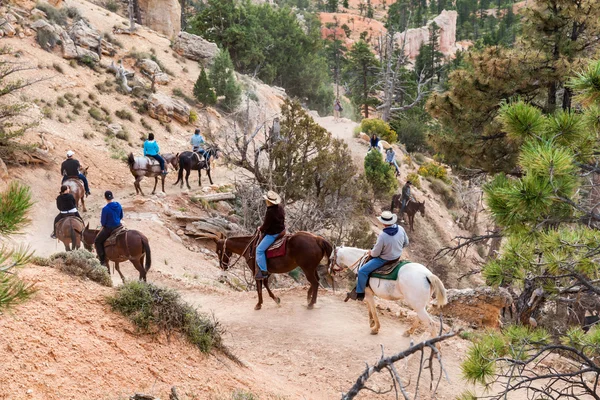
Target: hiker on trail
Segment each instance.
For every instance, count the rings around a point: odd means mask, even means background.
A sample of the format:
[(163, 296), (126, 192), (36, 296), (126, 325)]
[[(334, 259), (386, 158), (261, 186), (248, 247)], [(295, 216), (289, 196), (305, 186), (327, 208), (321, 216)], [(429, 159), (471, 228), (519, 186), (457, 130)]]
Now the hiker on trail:
[(102, 229), (98, 234), (94, 242), (98, 258), (100, 261), (101, 265), (107, 266), (105, 255), (104, 243), (117, 228), (122, 227), (121, 221), (123, 218), (123, 210), (120, 203), (113, 201), (114, 197), (112, 191), (106, 191), (104, 195), (107, 204), (103, 207), (101, 215), (101, 221)]
[(360, 301), (364, 300), (367, 281), (370, 274), (387, 263), (399, 260), (405, 247), (409, 245), (409, 239), (404, 229), (396, 224), (397, 220), (397, 216), (389, 211), (384, 211), (377, 219), (383, 224), (384, 228), (372, 250), (367, 253), (371, 259), (359, 268), (357, 276), (356, 299)]
[(370, 139), (370, 143), (369, 147), (368, 152), (372, 149), (376, 149), (379, 151), (379, 139), (376, 134), (372, 134), (371, 138)]
[(256, 263), (258, 267), (256, 271), (255, 280), (261, 280), (268, 278), (266, 251), (275, 241), (281, 233), (285, 231), (285, 214), (283, 206), (281, 204), (281, 197), (276, 193), (272, 191), (268, 191), (263, 197), (267, 204), (267, 208), (263, 224), (258, 229), (263, 235), (262, 239), (256, 249)]
[(80, 172), (81, 166), (78, 160), (74, 159), (73, 157), (75, 153), (71, 149), (66, 152), (67, 158), (61, 165), (61, 174), (63, 175), (62, 182), (63, 183), (68, 179), (78, 179), (83, 182), (86, 196), (89, 196), (91, 193), (89, 187), (88, 181), (85, 175)]
[(192, 146), (192, 151), (200, 154), (204, 156), (205, 152), (204, 147), (205, 142), (204, 139), (200, 133), (200, 129), (195, 129), (195, 131), (192, 137), (191, 138), (190, 143)]
[(144, 156), (148, 157), (153, 158), (159, 162), (162, 174), (166, 175), (167, 173), (165, 166), (165, 161), (161, 155), (160, 157), (160, 149), (158, 143), (154, 139), (154, 134), (149, 132), (148, 139), (144, 143), (143, 148)]
[(343, 111), (343, 109), (342, 107), (339, 99), (336, 99), (334, 105), (334, 119), (337, 123), (339, 121), (341, 112)]
[(70, 188), (65, 185), (61, 186), (59, 197), (58, 195), (56, 199), (56, 204), (59, 211), (59, 214), (55, 217), (53, 227), (53, 233), (51, 234), (51, 238), (56, 239), (56, 225), (60, 220), (69, 216), (75, 216), (81, 219), (82, 218), (77, 209), (76, 205), (76, 201), (74, 197), (70, 192)]
[(394, 150), (391, 147), (386, 150), (386, 162), (389, 164), (394, 166), (396, 171), (396, 176), (397, 178), (400, 174), (399, 166), (398, 165), (395, 158), (395, 154)]
[(412, 195), (411, 196), (411, 191), (412, 181), (408, 180), (402, 189), (401, 205), (400, 214), (401, 218), (401, 222), (404, 223), (404, 211), (408, 203), (411, 199)]

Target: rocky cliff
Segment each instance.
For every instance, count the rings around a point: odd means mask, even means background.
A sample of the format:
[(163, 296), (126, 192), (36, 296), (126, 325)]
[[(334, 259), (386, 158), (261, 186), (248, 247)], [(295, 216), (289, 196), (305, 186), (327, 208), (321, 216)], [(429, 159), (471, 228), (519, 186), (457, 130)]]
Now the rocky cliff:
[(141, 13), (142, 23), (152, 29), (165, 35), (170, 38), (175, 37), (181, 30), (181, 7), (178, 0), (138, 0), (139, 7)]
[(428, 42), (430, 37), (429, 27), (434, 21), (439, 28), (439, 41), (440, 51), (445, 55), (451, 55), (455, 53), (457, 49), (456, 40), (456, 24), (458, 13), (453, 10), (449, 11), (443, 10), (441, 14), (436, 17), (425, 26), (419, 28), (409, 29), (396, 35), (396, 39), (400, 47), (404, 44), (405, 53), (413, 60), (419, 53), (421, 45)]

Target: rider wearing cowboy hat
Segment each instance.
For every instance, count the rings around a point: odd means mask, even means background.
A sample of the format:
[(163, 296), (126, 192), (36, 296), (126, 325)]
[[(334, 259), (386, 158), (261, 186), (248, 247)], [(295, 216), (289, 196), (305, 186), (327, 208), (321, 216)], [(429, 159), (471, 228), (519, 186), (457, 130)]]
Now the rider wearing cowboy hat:
[(356, 299), (360, 301), (364, 300), (367, 281), (370, 274), (374, 271), (390, 261), (396, 260), (401, 257), (404, 247), (408, 246), (409, 240), (407, 235), (403, 228), (397, 225), (397, 215), (385, 210), (378, 219), (384, 226), (382, 233), (380, 234), (374, 247), (368, 253), (372, 258), (358, 270), (358, 278), (356, 290), (357, 297)]
[(266, 279), (269, 275), (267, 269), (266, 250), (273, 244), (277, 238), (285, 229), (285, 214), (283, 206), (281, 204), (281, 197), (276, 193), (272, 191), (268, 191), (263, 197), (267, 204), (267, 208), (263, 224), (257, 229), (264, 235), (256, 250), (256, 262), (258, 266), (256, 273), (255, 279), (260, 280)]

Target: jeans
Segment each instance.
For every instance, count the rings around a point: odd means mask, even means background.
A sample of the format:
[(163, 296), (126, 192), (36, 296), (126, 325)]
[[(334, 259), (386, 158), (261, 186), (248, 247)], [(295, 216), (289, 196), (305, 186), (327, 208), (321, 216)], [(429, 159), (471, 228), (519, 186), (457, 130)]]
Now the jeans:
[(267, 271), (267, 263), (266, 252), (269, 247), (274, 243), (279, 234), (269, 235), (265, 234), (261, 242), (257, 247), (256, 252), (256, 261), (259, 268), (263, 271)]
[(395, 168), (397, 174), (399, 174), (400, 173), (399, 168), (399, 167), (396, 160), (394, 160), (390, 162), (388, 160), (388, 164), (393, 165)]
[[(85, 191), (87, 193), (91, 192), (90, 191), (88, 181), (85, 175), (84, 175), (80, 173), (77, 177), (83, 182)], [(62, 183), (63, 183), (68, 179), (73, 178), (69, 176), (64, 175), (62, 179)]]
[(208, 161), (210, 154), (208, 154), (205, 152), (207, 151), (202, 148), (195, 148), (193, 151), (201, 155)]
[(409, 201), (409, 199), (407, 198), (403, 198), (402, 197), (401, 202), (400, 216), (401, 218), (407, 205)]
[(161, 171), (165, 171), (165, 162), (161, 155), (156, 154), (158, 155), (150, 155), (146, 156), (149, 157), (153, 158), (158, 161), (160, 165)]
[(78, 211), (74, 213), (60, 213), (56, 216), (54, 220), (53, 231), (55, 234), (55, 229), (56, 225), (60, 220), (69, 216), (75, 216), (81, 219), (83, 218), (81, 216)]
[(116, 229), (122, 225), (120, 225), (113, 227), (103, 227), (97, 236), (94, 242), (95, 247), (98, 258), (101, 264), (105, 264), (105, 254), (104, 243), (110, 236), (112, 232)]
[(371, 273), (382, 266), (389, 261), (378, 257), (373, 258), (360, 268), (358, 272), (358, 280), (356, 290), (357, 293), (365, 293), (365, 290), (368, 278)]

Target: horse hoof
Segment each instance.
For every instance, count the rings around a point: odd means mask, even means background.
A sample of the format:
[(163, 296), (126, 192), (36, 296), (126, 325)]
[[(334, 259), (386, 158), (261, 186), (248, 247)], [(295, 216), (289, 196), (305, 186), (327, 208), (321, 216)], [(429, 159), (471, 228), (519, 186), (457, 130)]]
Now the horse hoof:
[(254, 309), (256, 310), (260, 310), (262, 306), (261, 304), (257, 304)]
[(307, 307), (307, 309), (312, 310), (310, 309), (314, 309), (314, 304), (308, 304)]
[(370, 333), (372, 335), (376, 335), (378, 334), (378, 330), (374, 330), (372, 329)]
[(281, 301), (281, 299), (277, 297), (275, 300), (276, 304), (279, 305), (280, 305)]

